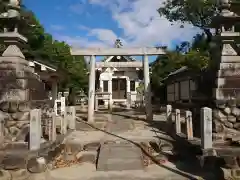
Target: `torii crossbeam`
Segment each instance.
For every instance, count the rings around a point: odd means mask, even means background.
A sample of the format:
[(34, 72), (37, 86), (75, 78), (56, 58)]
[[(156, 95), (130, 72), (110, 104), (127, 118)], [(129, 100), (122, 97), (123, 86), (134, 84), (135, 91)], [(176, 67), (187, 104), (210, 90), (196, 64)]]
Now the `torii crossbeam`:
[(152, 120), (153, 118), (152, 110), (151, 97), (150, 79), (149, 74), (149, 67), (148, 56), (151, 55), (159, 55), (166, 54), (165, 50), (163, 48), (157, 47), (146, 47), (144, 48), (98, 48), (76, 49), (71, 49), (71, 55), (76, 56), (91, 56), (90, 65), (89, 85), (88, 102), (88, 122), (92, 123), (93, 121), (94, 123), (94, 112), (95, 80), (95, 70), (96, 56), (143, 56), (144, 81), (145, 96), (146, 118), (148, 120)]

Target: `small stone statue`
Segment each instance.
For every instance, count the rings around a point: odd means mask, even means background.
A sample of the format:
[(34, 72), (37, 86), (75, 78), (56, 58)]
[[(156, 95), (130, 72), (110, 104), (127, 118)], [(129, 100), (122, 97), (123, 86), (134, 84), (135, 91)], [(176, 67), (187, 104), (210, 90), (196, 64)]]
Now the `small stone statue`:
[(123, 46), (121, 40), (119, 39), (118, 38), (115, 42), (115, 47), (118, 48), (119, 48)]
[(20, 8), (21, 0), (9, 0), (8, 3), (4, 2), (0, 2), (1, 7), (2, 6), (5, 11), (4, 12), (0, 12), (0, 20), (3, 25), (4, 23), (4, 32), (10, 32), (12, 31), (17, 32), (18, 30), (17, 26), (18, 22), (20, 19)]

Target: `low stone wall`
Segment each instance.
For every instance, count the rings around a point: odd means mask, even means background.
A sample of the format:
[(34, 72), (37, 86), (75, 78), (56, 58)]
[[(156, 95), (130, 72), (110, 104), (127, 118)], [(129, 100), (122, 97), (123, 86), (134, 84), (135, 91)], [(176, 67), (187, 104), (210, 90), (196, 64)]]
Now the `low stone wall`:
[(239, 142), (240, 140), (240, 106), (236, 105), (236, 103), (232, 102), (223, 102), (217, 106), (219, 107), (213, 110), (213, 127), (214, 139), (216, 140), (220, 140), (227, 141), (230, 143), (235, 142)]
[(30, 110), (35, 108), (33, 107), (38, 107), (40, 110), (41, 108), (43, 124), (44, 125), (46, 120), (53, 117), (52, 116), (53, 109), (49, 103), (47, 99), (46, 101), (34, 102), (4, 102), (0, 104), (0, 115), (3, 120), (3, 121), (1, 125), (3, 129), (3, 134), (5, 142), (6, 141), (20, 141), (24, 142), (28, 141), (29, 126), (30, 116)]

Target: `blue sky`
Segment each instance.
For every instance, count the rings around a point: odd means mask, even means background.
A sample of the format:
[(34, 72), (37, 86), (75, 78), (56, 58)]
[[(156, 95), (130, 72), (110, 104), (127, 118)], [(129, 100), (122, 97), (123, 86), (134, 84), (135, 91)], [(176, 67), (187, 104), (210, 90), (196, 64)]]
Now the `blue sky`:
[[(119, 37), (122, 41), (124, 46), (140, 47), (147, 46), (166, 45), (170, 48), (174, 47), (183, 40), (190, 40), (197, 31), (197, 30), (190, 25), (185, 25), (184, 28), (180, 28), (180, 24), (177, 23), (173, 24), (164, 18), (159, 16), (157, 10), (161, 5), (164, 0), (36, 0), (23, 0), (23, 3), (34, 12), (47, 32), (51, 33), (56, 39), (65, 41), (73, 46), (80, 47), (109, 47), (113, 46), (115, 39)], [(152, 61), (155, 58), (151, 58)]]

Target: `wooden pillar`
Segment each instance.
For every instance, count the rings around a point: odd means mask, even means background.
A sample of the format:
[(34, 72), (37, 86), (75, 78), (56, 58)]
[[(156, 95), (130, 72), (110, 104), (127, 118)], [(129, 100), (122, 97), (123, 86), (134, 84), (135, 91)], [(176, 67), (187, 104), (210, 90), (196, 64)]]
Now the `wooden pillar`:
[(149, 68), (148, 55), (145, 54), (143, 58), (144, 77), (144, 84), (145, 96), (144, 100), (145, 99), (146, 116), (146, 119), (149, 120), (153, 120), (152, 108), (151, 99), (151, 90), (150, 83)]
[(54, 105), (56, 98), (57, 100), (58, 92), (58, 83), (56, 81), (52, 81), (51, 89), (52, 87), (51, 91), (52, 97), (53, 106)]
[(92, 54), (90, 61), (90, 69), (89, 80), (89, 84), (88, 101), (88, 122), (92, 123), (93, 121), (94, 123), (94, 109), (95, 93), (95, 65), (96, 57), (93, 55)]

